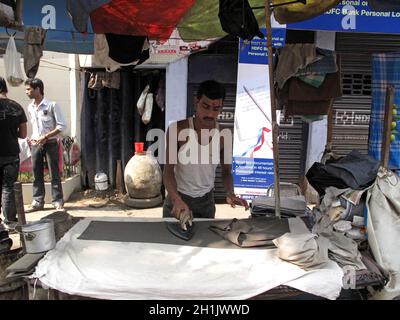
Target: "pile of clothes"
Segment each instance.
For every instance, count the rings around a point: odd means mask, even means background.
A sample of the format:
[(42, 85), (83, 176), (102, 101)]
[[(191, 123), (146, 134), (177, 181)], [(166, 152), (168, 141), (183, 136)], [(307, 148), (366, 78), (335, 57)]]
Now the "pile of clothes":
[(331, 111), (334, 99), (342, 96), (342, 92), (340, 72), (340, 60), (334, 51), (318, 48), (315, 44), (303, 43), (288, 44), (278, 51), (276, 67), (275, 68), (275, 86), (277, 101), (277, 108), (284, 111), (285, 116), (296, 115), (306, 117), (305, 120), (309, 121), (320, 120), (322, 116), (330, 113)]

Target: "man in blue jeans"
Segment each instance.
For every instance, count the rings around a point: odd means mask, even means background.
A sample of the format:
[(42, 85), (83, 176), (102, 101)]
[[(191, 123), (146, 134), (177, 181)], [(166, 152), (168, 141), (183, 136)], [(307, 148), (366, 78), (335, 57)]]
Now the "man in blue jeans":
[(0, 205), (7, 225), (12, 228), (17, 222), (17, 215), (14, 190), (14, 183), (17, 181), (19, 169), (19, 155), (20, 151), (18, 138), (26, 138), (27, 132), (27, 118), (23, 109), (17, 102), (7, 98), (8, 88), (5, 80), (0, 76), (0, 134), (1, 140), (0, 153)]
[(63, 194), (59, 169), (59, 149), (57, 141), (58, 136), (66, 127), (63, 115), (59, 106), (55, 102), (47, 100), (44, 96), (44, 85), (42, 81), (37, 79), (28, 79), (25, 83), (27, 97), (34, 99), (28, 107), (28, 112), (32, 128), (32, 135), (30, 140), (32, 147), (32, 164), (34, 177), (33, 190), (33, 201), (30, 207), (26, 211), (27, 213), (42, 210), (44, 206), (45, 191), (44, 178), (44, 156), (46, 156), (51, 177), (52, 197), (52, 204), (58, 210), (64, 210)]

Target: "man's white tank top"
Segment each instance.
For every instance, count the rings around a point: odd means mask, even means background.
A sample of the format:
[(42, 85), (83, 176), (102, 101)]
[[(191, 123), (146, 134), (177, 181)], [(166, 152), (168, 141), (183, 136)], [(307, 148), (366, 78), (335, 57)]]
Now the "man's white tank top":
[(194, 125), (194, 118), (189, 118), (189, 128), (192, 129), (187, 142), (179, 149), (177, 165), (175, 165), (175, 176), (177, 184), (177, 188), (179, 192), (194, 198), (201, 197), (210, 192), (214, 187), (216, 171), (219, 162), (220, 138), (216, 131), (220, 132), (218, 122), (213, 134), (211, 142), (205, 146), (200, 145), (195, 134)]

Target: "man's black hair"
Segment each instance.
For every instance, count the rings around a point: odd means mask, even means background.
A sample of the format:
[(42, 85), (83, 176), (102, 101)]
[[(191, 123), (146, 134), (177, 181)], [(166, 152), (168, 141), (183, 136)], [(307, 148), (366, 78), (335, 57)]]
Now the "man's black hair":
[(218, 82), (213, 80), (209, 80), (201, 83), (197, 93), (197, 98), (199, 99), (204, 95), (210, 99), (214, 100), (216, 99), (220, 99), (224, 100), (225, 98), (226, 93), (225, 88)]
[(6, 82), (4, 78), (0, 77), (0, 93), (8, 93), (8, 88)]
[(33, 79), (28, 79), (25, 81), (25, 85), (28, 86), (29, 86), (34, 89), (39, 88), (42, 95), (44, 95), (44, 86), (43, 81), (37, 78)]

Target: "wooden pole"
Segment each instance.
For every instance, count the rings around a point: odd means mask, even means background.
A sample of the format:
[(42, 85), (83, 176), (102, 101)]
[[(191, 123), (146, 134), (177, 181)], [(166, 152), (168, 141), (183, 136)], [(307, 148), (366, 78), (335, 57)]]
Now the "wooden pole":
[(277, 122), (276, 115), (276, 104), (274, 86), (273, 58), (272, 39), (271, 11), (270, 4), (270, 0), (266, 0), (265, 3), (266, 25), (268, 55), (269, 75), (271, 107), (272, 128), (273, 142), (274, 169), (274, 187), (275, 205), (275, 209), (276, 217), (281, 218), (280, 207), (280, 188), (279, 165), (279, 147), (278, 143), (279, 129)]
[(388, 168), (389, 162), (389, 154), (391, 139), (390, 140), (391, 132), (391, 128), (392, 130), (391, 124), (393, 119), (393, 115), (394, 93), (394, 88), (391, 86), (389, 86), (386, 91), (385, 111), (384, 120), (383, 118), (384, 123), (383, 132), (382, 144), (381, 155), (381, 164), (384, 168)]
[(327, 142), (325, 150), (325, 152), (330, 152), (332, 151), (333, 139), (333, 100), (331, 100), (331, 105), (328, 112), (327, 123)]
[(19, 182), (15, 182), (14, 185), (15, 201), (17, 214), (18, 222), (19, 226), (17, 230), (19, 231), (20, 241), (22, 245), (24, 252), (26, 252), (26, 247), (25, 240), (22, 234), (22, 230), (21, 227), (26, 224), (26, 218), (24, 209), (24, 205), (22, 188), (22, 184)]
[(16, 9), (14, 13), (15, 21), (17, 26), (22, 26), (22, 20), (23, 12), (22, 14), (23, 8), (23, 0), (17, 0), (16, 3)]

